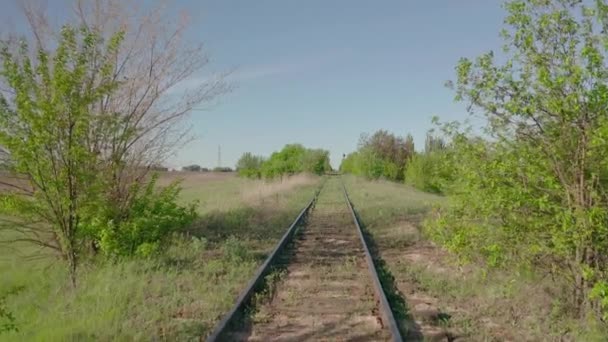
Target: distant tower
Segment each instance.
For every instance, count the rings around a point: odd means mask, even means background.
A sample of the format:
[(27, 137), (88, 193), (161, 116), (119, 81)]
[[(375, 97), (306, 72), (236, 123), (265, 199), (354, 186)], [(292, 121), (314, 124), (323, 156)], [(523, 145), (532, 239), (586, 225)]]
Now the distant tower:
[(217, 166), (218, 168), (222, 166), (221, 161), (221, 145), (218, 145), (218, 155)]

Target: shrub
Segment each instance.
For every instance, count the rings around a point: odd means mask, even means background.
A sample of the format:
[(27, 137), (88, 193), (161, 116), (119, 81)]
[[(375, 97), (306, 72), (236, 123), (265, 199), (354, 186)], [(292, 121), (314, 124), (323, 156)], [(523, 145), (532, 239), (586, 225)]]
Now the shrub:
[(272, 178), (304, 172), (309, 172), (321, 175), (322, 174), (331, 171), (329, 160), (329, 152), (324, 150), (316, 149), (307, 149), (299, 144), (288, 144), (280, 151), (274, 152), (268, 160), (263, 163), (261, 170), (263, 177), (268, 178)]
[(363, 134), (360, 139), (358, 151), (350, 154), (344, 158), (340, 167), (341, 172), (346, 173), (350, 173), (372, 179), (383, 178), (396, 181), (403, 180), (404, 174), (404, 169), (414, 153), (414, 144), (411, 134), (404, 138), (396, 136), (383, 130), (379, 130), (370, 136)]
[(143, 188), (136, 184), (131, 190), (133, 198), (131, 209), (126, 216), (116, 221), (111, 210), (106, 210), (92, 217), (89, 221), (91, 231), (95, 236), (102, 251), (106, 254), (112, 256), (127, 256), (132, 255), (149, 256), (161, 250), (172, 233), (192, 223), (196, 217), (195, 203), (185, 206), (178, 205), (177, 201), (181, 190), (177, 182), (159, 190), (156, 189), (156, 175)]

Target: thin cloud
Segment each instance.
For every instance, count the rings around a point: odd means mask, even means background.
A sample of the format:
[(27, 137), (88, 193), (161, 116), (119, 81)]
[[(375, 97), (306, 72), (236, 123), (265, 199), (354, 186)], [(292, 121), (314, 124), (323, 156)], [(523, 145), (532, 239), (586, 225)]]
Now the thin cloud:
[(294, 74), (319, 68), (336, 60), (341, 53), (340, 51), (331, 51), (323, 54), (308, 56), (304, 58), (287, 62), (280, 62), (266, 65), (248, 66), (236, 69), (229, 77), (230, 80), (237, 81), (246, 81), (264, 78), (279, 75)]
[[(257, 80), (275, 76), (296, 74), (317, 69), (334, 61), (343, 53), (337, 50), (321, 54), (307, 56), (307, 57), (291, 61), (283, 61), (274, 63), (240, 67), (236, 68), (232, 71), (227, 73), (226, 81), (237, 83)], [(186, 90), (194, 88), (213, 79), (209, 76), (201, 76), (188, 79), (178, 84), (169, 90), (170, 95), (182, 92)]]

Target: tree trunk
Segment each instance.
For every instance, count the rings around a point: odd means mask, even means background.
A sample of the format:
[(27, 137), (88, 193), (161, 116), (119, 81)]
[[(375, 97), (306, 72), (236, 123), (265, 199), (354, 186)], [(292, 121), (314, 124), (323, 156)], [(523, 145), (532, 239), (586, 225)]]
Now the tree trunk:
[(73, 245), (72, 248), (68, 251), (67, 255), (68, 263), (68, 269), (71, 282), (73, 288), (76, 288), (76, 273), (77, 265), (76, 254)]

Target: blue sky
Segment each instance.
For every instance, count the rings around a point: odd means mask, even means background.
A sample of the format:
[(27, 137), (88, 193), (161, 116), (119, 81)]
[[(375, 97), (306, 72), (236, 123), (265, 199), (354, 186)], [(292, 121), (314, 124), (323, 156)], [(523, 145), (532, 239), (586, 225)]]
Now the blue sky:
[(197, 138), (171, 161), (176, 165), (191, 163), (213, 166), (217, 164), (217, 146), (222, 145), (222, 164), (232, 166), (244, 151), (267, 155), (288, 143), (298, 142), (310, 147), (320, 147), (330, 150), (333, 167), (339, 166), (342, 154), (355, 150), (359, 134), (384, 128), (401, 135), (411, 133), (419, 147), (423, 144), (425, 133), (431, 126), (430, 117), (437, 115), (444, 120), (462, 119), (467, 116), (464, 105), (453, 101), (453, 93), (444, 86), (445, 81), (454, 78), (454, 67), (459, 58), (465, 56), (473, 57), (489, 49), (500, 50), (501, 42), (498, 36), (504, 14), (499, 0), (337, 1), (315, 0), (203, 1), (181, 0), (175, 6), (189, 9), (193, 19), (191, 38), (204, 41), (212, 58), (214, 69), (237, 68), (232, 76), (237, 88), (209, 112), (197, 112), (192, 115), (193, 131)]
[[(431, 117), (436, 114), (443, 120), (465, 119), (465, 105), (453, 102), (453, 93), (444, 86), (445, 81), (454, 78), (454, 67), (461, 56), (474, 57), (487, 50), (500, 50), (501, 42), (498, 36), (504, 14), (499, 0), (331, 0), (169, 0), (172, 11), (187, 10), (192, 20), (187, 39), (193, 42), (204, 42), (212, 62), (205, 72), (218, 72), (235, 69), (229, 79), (237, 87), (210, 110), (193, 112), (191, 118), (194, 140), (169, 161), (170, 166), (177, 167), (193, 163), (211, 167), (216, 166), (218, 144), (222, 149), (222, 165), (232, 167), (243, 152), (268, 155), (288, 143), (301, 143), (308, 147), (329, 149), (333, 165), (338, 168), (342, 154), (355, 150), (360, 133), (385, 129), (400, 135), (411, 133), (419, 149), (423, 145), (425, 133), (431, 126)], [(204, 72), (188, 81), (195, 83), (206, 76)]]

